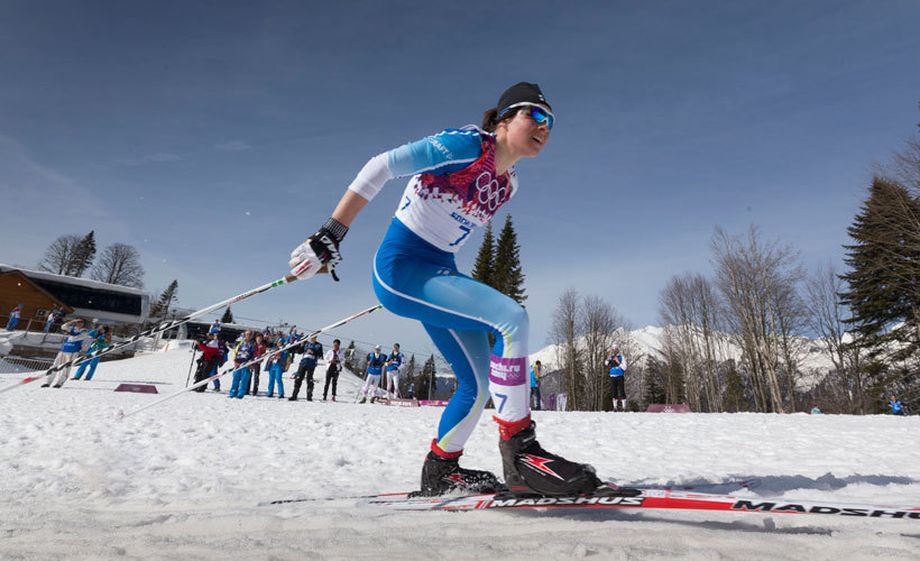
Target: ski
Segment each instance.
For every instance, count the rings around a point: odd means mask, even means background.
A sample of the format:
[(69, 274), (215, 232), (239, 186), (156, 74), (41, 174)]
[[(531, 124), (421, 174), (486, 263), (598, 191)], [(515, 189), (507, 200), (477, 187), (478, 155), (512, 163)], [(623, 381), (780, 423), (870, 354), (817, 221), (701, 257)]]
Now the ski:
[[(716, 482), (705, 482), (682, 484), (629, 486), (633, 488), (640, 488), (644, 490), (654, 489), (659, 490), (711, 492), (713, 490), (740, 489), (753, 489), (760, 484), (760, 478), (750, 478), (748, 479), (735, 479)], [(320, 497), (309, 497), (282, 499), (273, 500), (259, 503), (258, 506), (265, 506), (289, 504), (317, 502), (347, 501), (368, 499), (407, 498), (411, 496), (412, 492), (396, 492), (390, 493), (344, 496)], [(617, 488), (614, 483), (607, 481), (605, 485)]]
[[(734, 479), (716, 482), (706, 482), (664, 485), (660, 486), (654, 485), (630, 485), (631, 488), (670, 490), (709, 492), (709, 490), (734, 488), (739, 489), (752, 489), (760, 484), (760, 478), (750, 478), (748, 479)], [(343, 496), (321, 497), (309, 497), (284, 499), (262, 502), (257, 506), (264, 506), (301, 503), (359, 500), (365, 499), (409, 497), (414, 493), (408, 492), (389, 493)], [(617, 484), (608, 481), (603, 484), (613, 489), (620, 488)]]
[(263, 506), (340, 501), (354, 502), (354, 506), (392, 509), (402, 511), (443, 511), (458, 512), (478, 510), (618, 509), (634, 509), (732, 512), (737, 513), (823, 515), (885, 519), (920, 520), (920, 507), (871, 505), (778, 498), (763, 498), (703, 493), (670, 489), (640, 488), (640, 494), (635, 496), (603, 494), (568, 497), (515, 497), (508, 494), (489, 494), (456, 496), (418, 497), (408, 493), (395, 493), (346, 497), (309, 498), (278, 500), (259, 504)]
[(383, 496), (361, 501), (368, 506), (407, 511), (443, 511), (553, 509), (653, 509), (771, 514), (816, 514), (837, 516), (920, 520), (920, 507), (892, 506), (840, 503), (832, 501), (803, 501), (792, 499), (746, 497), (643, 488), (638, 496), (612, 496), (592, 495), (573, 497), (549, 497), (521, 498), (499, 494), (453, 497), (433, 497)]

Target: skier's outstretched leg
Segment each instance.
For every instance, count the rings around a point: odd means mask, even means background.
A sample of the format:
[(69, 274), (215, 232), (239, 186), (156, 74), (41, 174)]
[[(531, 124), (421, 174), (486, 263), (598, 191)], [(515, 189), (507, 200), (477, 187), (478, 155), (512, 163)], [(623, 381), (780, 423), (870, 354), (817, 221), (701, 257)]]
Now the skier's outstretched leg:
[(463, 332), (424, 325), (438, 348), (449, 362), (457, 378), (458, 386), (440, 419), (437, 438), (433, 440), (423, 466), (421, 478), (421, 495), (437, 495), (458, 491), (481, 493), (495, 492), (505, 489), (495, 475), (487, 471), (471, 470), (459, 467), (459, 461), (465, 443), (476, 426), (488, 398), (488, 372), (485, 366), (488, 355), (488, 338), (484, 331)]

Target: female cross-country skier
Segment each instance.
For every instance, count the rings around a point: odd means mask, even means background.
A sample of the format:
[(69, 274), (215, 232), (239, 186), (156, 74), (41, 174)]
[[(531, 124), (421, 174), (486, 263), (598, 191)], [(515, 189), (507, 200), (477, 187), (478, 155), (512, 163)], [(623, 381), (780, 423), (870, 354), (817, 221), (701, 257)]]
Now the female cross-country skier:
[[(394, 314), (420, 320), (442, 354), (449, 361), (459, 383), (443, 414), (421, 471), (421, 493), (435, 495), (456, 491), (487, 493), (504, 490), (495, 474), (458, 467), (458, 459), (486, 404), (490, 393), (496, 409), (505, 482), (509, 491), (519, 496), (593, 493), (601, 484), (590, 465), (572, 462), (544, 450), (535, 438), (535, 424), (531, 421), (528, 370), (528, 316), (524, 308), (513, 299), (457, 270), (454, 256), (476, 227), (485, 226), (518, 189), (514, 166), (521, 158), (537, 156), (549, 140), (555, 119), (551, 107), (536, 84), (521, 82), (504, 91), (495, 107), (485, 112), (481, 128), (470, 125), (461, 129), (450, 129), (372, 157), (352, 182), (325, 225), (291, 253), (292, 274), (305, 279), (324, 269), (332, 272), (341, 259), (339, 246), (356, 216), (390, 178), (411, 176), (390, 226), (373, 260), (373, 286), (380, 303)], [(495, 343), (490, 353), (488, 334), (495, 334)]]

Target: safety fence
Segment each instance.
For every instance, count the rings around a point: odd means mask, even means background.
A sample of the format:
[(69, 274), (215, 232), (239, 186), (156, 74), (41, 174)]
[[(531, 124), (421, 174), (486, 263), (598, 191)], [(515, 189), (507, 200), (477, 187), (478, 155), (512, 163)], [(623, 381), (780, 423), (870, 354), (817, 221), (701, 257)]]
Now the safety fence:
[(53, 359), (33, 358), (8, 355), (0, 355), (0, 374), (21, 373), (36, 371), (42, 371), (48, 369), (53, 363)]

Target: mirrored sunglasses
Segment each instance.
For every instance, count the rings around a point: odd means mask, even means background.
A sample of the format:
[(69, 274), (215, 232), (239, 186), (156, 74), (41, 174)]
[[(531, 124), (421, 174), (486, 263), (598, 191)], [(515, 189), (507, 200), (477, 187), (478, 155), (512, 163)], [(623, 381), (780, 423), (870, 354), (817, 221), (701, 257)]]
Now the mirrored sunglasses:
[(542, 107), (529, 102), (521, 102), (510, 106), (504, 109), (498, 116), (499, 120), (513, 110), (525, 110), (530, 118), (532, 118), (538, 125), (545, 124), (550, 131), (553, 128), (555, 119), (552, 113)]
[(539, 125), (545, 124), (549, 130), (552, 130), (554, 123), (554, 117), (551, 113), (539, 106), (533, 105), (528, 108), (528, 115)]

